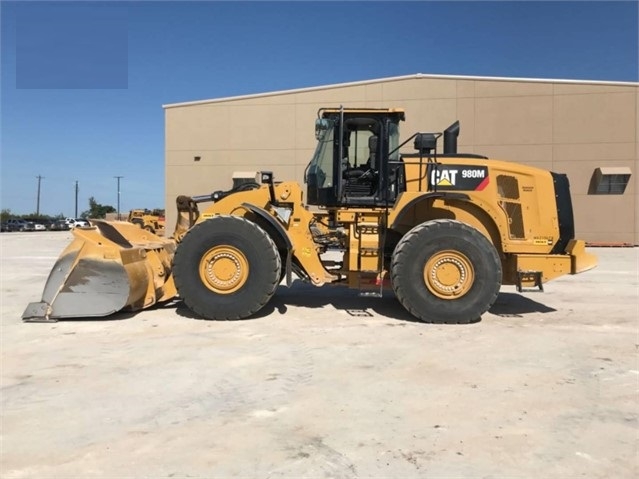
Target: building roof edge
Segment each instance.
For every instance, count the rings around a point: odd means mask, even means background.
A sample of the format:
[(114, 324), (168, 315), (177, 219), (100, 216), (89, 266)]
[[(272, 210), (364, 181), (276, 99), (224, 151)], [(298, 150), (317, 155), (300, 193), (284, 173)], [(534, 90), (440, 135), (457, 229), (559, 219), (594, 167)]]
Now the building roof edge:
[(381, 78), (377, 79), (366, 80), (301, 88), (235, 96), (210, 99), (164, 104), (161, 106), (165, 109), (177, 107), (200, 105), (206, 104), (283, 95), (354, 86), (412, 79), (438, 79), (461, 80), (496, 81), (509, 81), (533, 83), (550, 83), (573, 84), (612, 86), (632, 86), (639, 87), (639, 82), (605, 81), (589, 80), (553, 79), (513, 77), (472, 76), (458, 75), (428, 74), (418, 73), (407, 75)]

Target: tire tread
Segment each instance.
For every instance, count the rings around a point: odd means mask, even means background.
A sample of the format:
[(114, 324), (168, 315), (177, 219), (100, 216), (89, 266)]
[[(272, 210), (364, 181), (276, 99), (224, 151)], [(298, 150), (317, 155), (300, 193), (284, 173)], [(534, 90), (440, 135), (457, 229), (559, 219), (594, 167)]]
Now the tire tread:
[[(208, 319), (223, 320), (235, 320), (247, 318), (254, 314), (264, 307), (272, 297), (279, 283), (279, 272), (281, 268), (281, 258), (274, 241), (263, 229), (253, 222), (242, 217), (233, 215), (219, 215), (194, 226), (187, 234), (186, 238), (191, 234), (195, 235), (202, 234), (202, 229), (210, 227), (206, 222), (213, 221), (236, 221), (247, 225), (260, 234), (262, 239), (266, 242), (266, 248), (264, 248), (262, 260), (264, 264), (270, 264), (272, 268), (272, 275), (275, 279), (265, 287), (263, 293), (259, 299), (252, 304), (240, 303), (238, 310), (232, 313), (217, 315), (212, 315), (202, 307), (201, 302), (195, 300), (188, 295), (181, 297), (188, 308), (198, 315)], [(174, 266), (173, 273), (176, 286), (180, 289), (178, 285), (188, 283), (188, 279), (182, 277), (180, 265), (181, 257), (186, 254), (178, 244), (174, 259)], [(196, 265), (190, 265), (193, 269)]]
[[(455, 220), (447, 219), (436, 219), (419, 224), (413, 228), (401, 238), (396, 247), (391, 260), (391, 275), (395, 277), (397, 269), (404, 263), (412, 261), (412, 258), (406, 257), (415, 246), (415, 242), (419, 241), (420, 236), (429, 230), (434, 231), (450, 227), (457, 227), (473, 236), (482, 234), (467, 224)], [(401, 281), (397, 286), (393, 281), (395, 295), (399, 302), (415, 317), (424, 322), (444, 324), (467, 324), (476, 321), (478, 318), (467, 317), (451, 319), (446, 319), (435, 316), (426, 317), (423, 313), (415, 308), (414, 303), (409, 297), (408, 293), (401, 285)], [(501, 273), (501, 263), (497, 254), (493, 246), (492, 250), (493, 254), (488, 255), (491, 261), (491, 266)], [(489, 304), (487, 309), (489, 309), (498, 297), (501, 281), (498, 279), (492, 287), (494, 292), (488, 301)]]

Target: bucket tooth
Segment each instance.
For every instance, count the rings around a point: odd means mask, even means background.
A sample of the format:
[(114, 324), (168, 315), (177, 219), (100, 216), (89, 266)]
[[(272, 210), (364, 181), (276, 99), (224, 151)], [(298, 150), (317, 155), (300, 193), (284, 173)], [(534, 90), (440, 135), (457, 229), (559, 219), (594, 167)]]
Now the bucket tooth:
[(49, 315), (49, 306), (46, 302), (42, 301), (38, 302), (29, 303), (22, 316), (23, 321), (28, 322), (57, 322), (57, 319), (51, 318)]

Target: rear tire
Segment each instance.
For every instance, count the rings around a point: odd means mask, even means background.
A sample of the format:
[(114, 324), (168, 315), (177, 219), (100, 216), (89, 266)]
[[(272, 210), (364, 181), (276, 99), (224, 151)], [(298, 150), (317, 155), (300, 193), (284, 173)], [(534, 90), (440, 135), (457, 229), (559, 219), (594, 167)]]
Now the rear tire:
[(147, 225), (143, 227), (143, 229), (151, 233), (155, 233), (155, 231), (151, 226)]
[(396, 297), (409, 312), (422, 321), (433, 323), (463, 324), (477, 321), (492, 305), (496, 299), (501, 285), (502, 273), (500, 259), (492, 243), (479, 231), (461, 222), (443, 219), (426, 222), (413, 228), (398, 243), (393, 253), (391, 267), (391, 278)]
[(279, 283), (281, 270), (280, 255), (274, 242), (264, 230), (254, 223), (242, 217), (221, 215), (208, 219), (193, 227), (178, 246), (174, 257), (173, 274), (178, 293), (185, 303), (192, 311), (206, 319), (227, 320), (247, 318), (261, 309), (272, 297)]

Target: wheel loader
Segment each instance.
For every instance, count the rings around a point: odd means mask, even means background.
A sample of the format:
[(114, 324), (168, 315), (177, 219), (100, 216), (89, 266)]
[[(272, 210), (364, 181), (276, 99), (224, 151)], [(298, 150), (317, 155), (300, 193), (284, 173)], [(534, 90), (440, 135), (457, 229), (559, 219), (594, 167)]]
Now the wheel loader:
[(563, 275), (580, 273), (596, 266), (597, 258), (586, 252), (584, 241), (576, 240), (568, 177), (529, 166), (457, 152), (458, 121), (440, 133), (415, 133), (400, 143), (399, 128), (406, 115), (402, 109), (338, 108), (320, 108), (315, 124), (317, 147), (305, 171), (306, 192), (296, 181), (276, 181), (271, 172), (261, 171), (254, 182), (244, 182), (229, 190), (200, 196), (177, 197), (178, 220), (172, 238), (161, 238), (130, 223), (98, 221), (93, 228), (74, 230), (74, 240), (61, 254), (46, 283), (41, 301), (29, 304), (22, 318), (27, 321), (53, 321), (64, 318), (106, 316), (121, 310), (135, 311), (178, 297), (197, 315), (211, 320), (230, 320), (250, 317), (267, 304), (282, 281), (290, 287), (294, 277), (316, 286), (348, 286), (363, 296), (381, 297), (385, 289), (393, 291), (399, 303), (418, 319), (430, 323), (474, 323), (494, 304), (502, 285), (514, 285), (519, 289), (543, 290), (543, 283)]
[(152, 233), (159, 233), (163, 235), (165, 228), (165, 223), (164, 210), (133, 209), (128, 213), (127, 221), (136, 225), (140, 228), (144, 229)]

